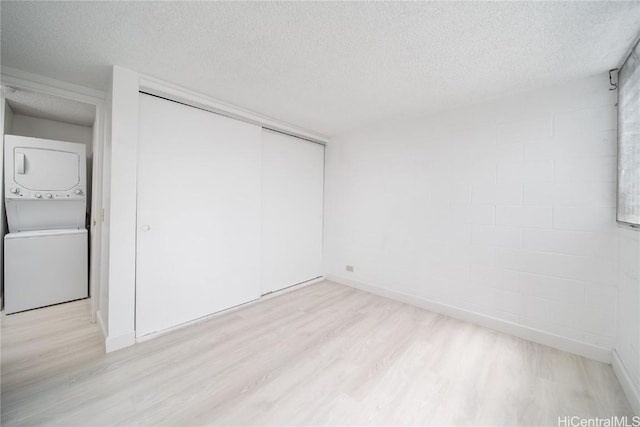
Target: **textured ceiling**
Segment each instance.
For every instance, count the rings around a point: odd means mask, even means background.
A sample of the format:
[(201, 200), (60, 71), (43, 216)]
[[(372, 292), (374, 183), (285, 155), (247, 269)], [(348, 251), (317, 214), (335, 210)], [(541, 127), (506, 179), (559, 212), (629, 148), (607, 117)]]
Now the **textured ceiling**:
[(5, 87), (3, 92), (14, 114), (19, 114), (51, 120), (60, 121), (73, 124), (92, 127), (95, 116), (95, 106), (67, 99), (45, 94)]
[(399, 119), (475, 102), (512, 90), (544, 86), (600, 73), (617, 65), (640, 30), (640, 2), (190, 2), (1, 2), (2, 65), (102, 90), (107, 89), (111, 65), (115, 64), (154, 76), (329, 137), (382, 119)]

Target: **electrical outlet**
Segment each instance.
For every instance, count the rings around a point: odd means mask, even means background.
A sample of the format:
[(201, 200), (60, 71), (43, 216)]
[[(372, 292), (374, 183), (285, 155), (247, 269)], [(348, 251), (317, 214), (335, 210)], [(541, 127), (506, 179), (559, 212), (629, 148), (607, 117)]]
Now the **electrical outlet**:
[(354, 272), (354, 267), (351, 265), (346, 265), (346, 271), (350, 272)]

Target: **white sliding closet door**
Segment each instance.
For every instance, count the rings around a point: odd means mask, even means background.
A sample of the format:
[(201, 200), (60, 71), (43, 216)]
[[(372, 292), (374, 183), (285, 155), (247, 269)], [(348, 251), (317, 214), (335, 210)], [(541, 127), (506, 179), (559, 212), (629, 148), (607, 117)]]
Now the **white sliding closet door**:
[(271, 292), (318, 277), (322, 274), (323, 179), (324, 167), (324, 146), (286, 135), (264, 130), (263, 134), (262, 205), (262, 293)]
[(140, 94), (137, 222), (136, 301), (136, 335), (141, 336), (168, 328), (260, 297), (261, 169), (261, 128), (256, 126), (152, 96)]

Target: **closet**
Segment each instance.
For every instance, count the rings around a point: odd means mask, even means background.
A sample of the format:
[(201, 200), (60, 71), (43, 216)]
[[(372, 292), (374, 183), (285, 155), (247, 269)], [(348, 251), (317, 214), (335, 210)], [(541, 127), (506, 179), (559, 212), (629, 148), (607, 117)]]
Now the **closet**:
[(139, 109), (138, 173), (137, 186), (136, 319), (136, 336), (140, 337), (163, 330), (260, 298), (262, 294), (312, 279), (320, 275), (322, 244), (322, 192), (324, 147), (304, 140), (266, 131), (259, 126), (154, 96), (140, 93)]

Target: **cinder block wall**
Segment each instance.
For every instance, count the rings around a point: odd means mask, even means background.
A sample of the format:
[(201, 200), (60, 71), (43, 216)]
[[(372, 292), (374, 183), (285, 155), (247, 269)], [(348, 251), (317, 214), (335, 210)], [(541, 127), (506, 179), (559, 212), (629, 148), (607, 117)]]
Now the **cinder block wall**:
[[(616, 92), (609, 91), (608, 76), (602, 75), (549, 88), (509, 95), (473, 106), (447, 111), (437, 115), (382, 123), (334, 138), (327, 147), (324, 267), (329, 278), (362, 284), (530, 328), (552, 336), (604, 349), (613, 349), (616, 339), (618, 260), (617, 226), (615, 220), (616, 156)], [(345, 265), (353, 265), (354, 272), (346, 272)]]

